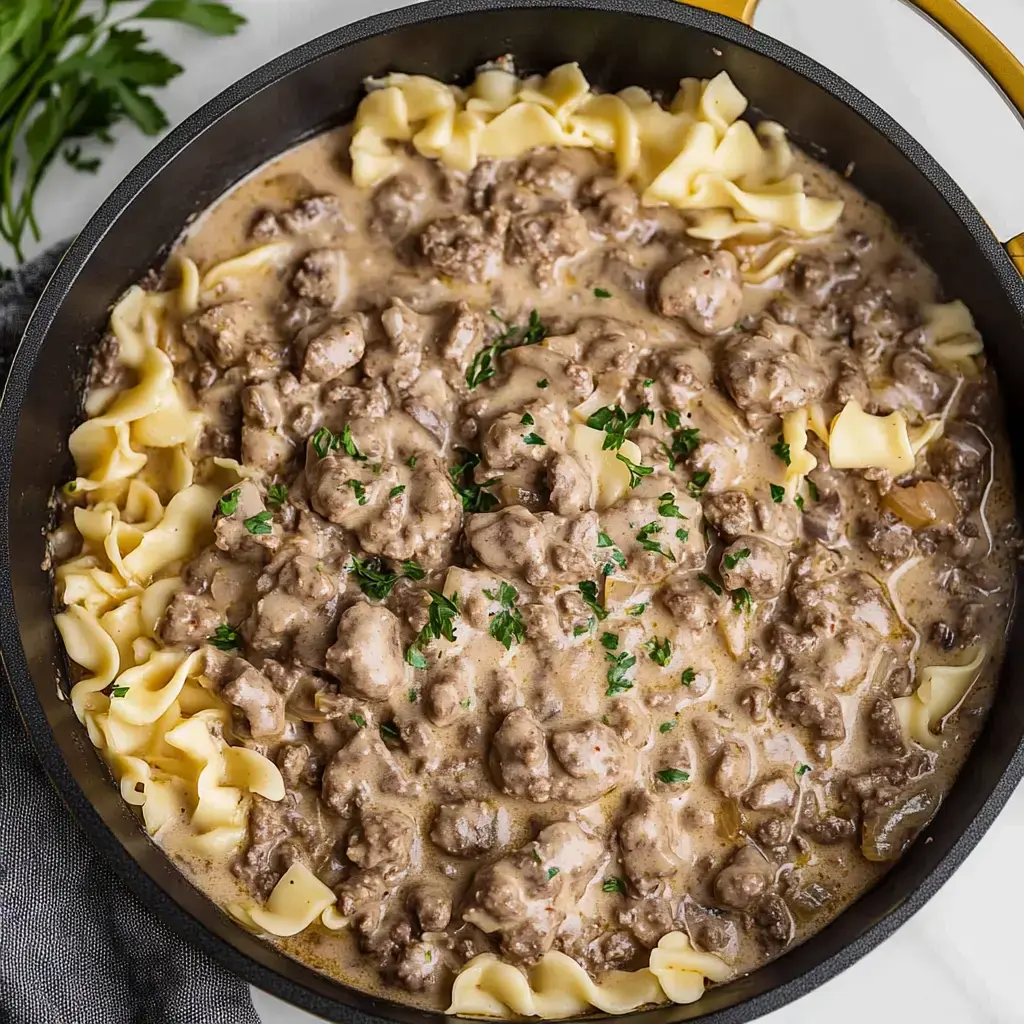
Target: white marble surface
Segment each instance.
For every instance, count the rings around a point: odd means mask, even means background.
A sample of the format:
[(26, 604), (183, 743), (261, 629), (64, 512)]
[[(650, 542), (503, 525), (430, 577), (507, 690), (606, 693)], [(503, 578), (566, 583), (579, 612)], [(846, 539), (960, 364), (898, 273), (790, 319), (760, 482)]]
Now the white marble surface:
[[(892, 113), (948, 169), (1003, 240), (1024, 230), (1024, 130), (984, 77), (955, 46), (898, 0), (762, 0), (755, 26), (804, 51), (843, 76)], [(1024, 916), (1024, 884), (994, 895), (994, 877), (1019, 878), (1020, 851), (1024, 848), (1024, 791), (1018, 791), (995, 825), (955, 877), (911, 922), (856, 966), (811, 995), (765, 1019), (772, 1024), (858, 1024), (866, 1018), (877, 1024), (927, 1020), (942, 1024), (1013, 1024), (1024, 1021), (1024, 1003), (1019, 994), (1019, 945), (1012, 922)], [(251, 21), (236, 45), (207, 40), (173, 26), (159, 29), (158, 40), (187, 70), (161, 96), (172, 122), (180, 120), (235, 79), (282, 52), (339, 25), (404, 3), (400, 0), (234, 0)], [(43, 239), (31, 252), (74, 232), (153, 142), (125, 128), (96, 176), (76, 176), (59, 168), (42, 187), (39, 206)], [(1024, 0), (962, 0), (1018, 54), (1024, 56)], [(313, 1024), (315, 1019), (255, 990), (252, 997), (265, 1024)], [(11, 259), (0, 245), (0, 264)]]

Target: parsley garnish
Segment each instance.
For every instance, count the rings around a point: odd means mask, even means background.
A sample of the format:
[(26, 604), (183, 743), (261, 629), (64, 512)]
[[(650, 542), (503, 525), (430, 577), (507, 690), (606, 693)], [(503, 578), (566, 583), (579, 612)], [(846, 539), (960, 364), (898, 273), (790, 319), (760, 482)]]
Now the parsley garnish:
[(771, 450), (775, 453), (777, 457), (782, 460), (788, 467), (791, 463), (790, 445), (784, 441), (783, 435), (779, 434), (777, 443), (771, 446)]
[(213, 634), (207, 638), (207, 642), (218, 649), (225, 652), (233, 650), (240, 649), (242, 645), (238, 632), (227, 624), (222, 624), (217, 626)]
[(613, 651), (618, 648), (619, 640), (618, 636), (609, 632), (603, 632), (600, 638), (600, 643), (606, 650)]
[(382, 601), (389, 597), (399, 577), (396, 573), (384, 570), (380, 558), (373, 557), (363, 560), (353, 555), (351, 565), (347, 567), (347, 571), (353, 575), (363, 593), (373, 600)]
[(627, 615), (634, 617), (642, 616), (647, 606), (646, 603), (641, 603), (627, 607), (626, 610)]
[(818, 502), (820, 499), (819, 491), (817, 485), (807, 477), (806, 482), (809, 495), (814, 502)]
[[(610, 537), (605, 532), (599, 532), (598, 537), (598, 548), (611, 548), (609, 555), (613, 562), (621, 568), (625, 568), (627, 563), (624, 555), (614, 544)], [(611, 563), (606, 563), (602, 569), (602, 575), (609, 576), (614, 570)]]
[(722, 593), (722, 588), (709, 576), (705, 573), (699, 573), (697, 579), (710, 588), (715, 594), (720, 596)]
[(484, 594), (492, 600), (498, 600), (503, 609), (492, 618), (489, 627), (490, 635), (503, 644), (506, 650), (510, 649), (513, 641), (522, 643), (525, 637), (525, 625), (517, 606), (518, 594), (516, 588), (505, 582), (501, 582), (497, 596), (489, 590), (484, 590)]
[(379, 730), (382, 738), (398, 741), (401, 739), (400, 732), (394, 724), (389, 722), (385, 722), (380, 725)]
[(223, 516), (231, 516), (236, 511), (240, 495), (240, 490), (236, 488), (220, 498), (218, 504), (219, 513)]
[(673, 410), (663, 410), (662, 417), (669, 428), (674, 430), (679, 428), (681, 424), (681, 419), (679, 413)]
[(129, 691), (130, 687), (120, 687), (114, 686), (111, 691), (111, 696), (115, 698), (123, 698)]
[(660, 543), (651, 540), (650, 536), (660, 533), (662, 528), (660, 523), (652, 522), (643, 526), (634, 539), (646, 550), (658, 553), (670, 561), (674, 562), (675, 558), (671, 553), (663, 548)]
[(598, 621), (602, 621), (607, 617), (608, 613), (606, 609), (598, 602), (598, 591), (597, 584), (592, 581), (583, 581), (578, 584), (578, 589), (582, 596), (585, 603), (590, 609), (596, 617)]
[(417, 457), (414, 453), (414, 455), (410, 456), (407, 461), (407, 465), (411, 468), (415, 468), (417, 461)]
[(740, 588), (731, 592), (733, 601), (734, 610), (738, 612), (744, 611), (748, 612), (752, 610), (752, 602), (750, 592), (745, 588)]
[(406, 490), (406, 485), (397, 485), (391, 489), (388, 496), (390, 500), (391, 499), (400, 495)]
[(268, 488), (267, 495), (267, 504), (272, 507), (279, 508), (287, 501), (288, 489), (286, 485), (282, 484), (273, 484)]
[(497, 358), (506, 351), (523, 346), (539, 344), (547, 335), (547, 331), (536, 310), (531, 311), (527, 325), (523, 327), (511, 326), (492, 309), (491, 314), (505, 328), (491, 344), (477, 353), (466, 373), (465, 377), (468, 387), (472, 389), (495, 375)]
[(591, 616), (586, 625), (577, 625), (573, 630), (573, 636), (577, 637), (585, 635), (591, 631), (595, 623), (595, 618)]
[(547, 444), (536, 432), (530, 432), (523, 437), (524, 443), (529, 446), (543, 446)]
[(594, 293), (595, 297), (604, 299), (605, 298), (610, 298), (612, 293), (608, 290), (603, 288), (595, 288)]
[(620, 452), (616, 452), (616, 459), (624, 463), (627, 467), (629, 471), (629, 487), (634, 488), (638, 485), (643, 477), (653, 473), (653, 467), (640, 465), (634, 463)]
[(551, 867), (547, 869), (547, 880), (551, 880), (559, 874), (559, 868), (555, 867)]
[(350, 425), (346, 424), (341, 434), (335, 434), (325, 427), (320, 428), (313, 436), (312, 441), (314, 449), (319, 458), (324, 458), (332, 451), (343, 449), (349, 456), (358, 461), (366, 461), (367, 457), (360, 452), (353, 439)]
[(364, 485), (359, 481), (355, 479), (350, 479), (345, 481), (345, 485), (351, 488), (357, 500), (358, 505), (363, 506), (367, 504), (367, 499)]
[(688, 492), (692, 498), (699, 498), (710, 479), (710, 472), (701, 470), (693, 473), (690, 481), (687, 486)]
[(632, 689), (634, 683), (626, 677), (626, 673), (636, 664), (636, 657), (622, 650), (616, 655), (607, 652), (606, 658), (611, 664), (606, 677), (608, 685), (605, 696), (613, 696)]
[(801, 777), (812, 769), (810, 767), (807, 763), (800, 763), (795, 770), (795, 774), (799, 777)]
[(675, 531), (675, 535), (682, 543), (686, 543), (688, 540), (688, 530), (685, 528), (679, 528)]
[(246, 529), (251, 535), (268, 535), (272, 533), (272, 527), (270, 524), (273, 513), (267, 509), (247, 518), (243, 521)]
[(486, 489), (498, 482), (498, 478), (491, 478), (479, 484), (474, 482), (472, 471), (481, 461), (481, 456), (462, 447), (456, 449), (463, 458), (463, 462), (450, 470), (449, 475), (455, 489), (459, 493), (465, 512), (487, 512), (499, 504), (498, 499)]
[(666, 721), (660, 724), (659, 728), (659, 732), (663, 733), (667, 733), (673, 730), (677, 724), (673, 719), (669, 721)]
[(794, 498), (794, 503), (802, 513), (804, 510), (804, 500), (801, 495), (797, 494)]
[(774, 484), (769, 484), (772, 501), (775, 503), (782, 503), (785, 495), (785, 488), (782, 486)]
[(428, 621), (406, 653), (406, 662), (416, 669), (427, 668), (427, 661), (421, 651), (422, 647), (431, 640), (445, 638), (451, 642), (455, 641), (454, 619), (460, 614), (457, 592), (449, 599), (439, 592), (427, 589), (431, 602), (428, 612)]
[(535, 863), (540, 864), (542, 863), (542, 859), (538, 850), (535, 845), (532, 851), (532, 855)]
[[(429, 666), (426, 657), (416, 648), (414, 643), (407, 649), (405, 657), (406, 663), (415, 669), (425, 669)], [(410, 702), (414, 702), (416, 698), (410, 697)], [(410, 691), (411, 694), (416, 691)]]
[(690, 777), (688, 772), (674, 768), (669, 768), (656, 772), (657, 778), (664, 783), (669, 784), (688, 782)]
[(671, 446), (662, 444), (663, 449), (668, 459), (670, 469), (674, 470), (677, 464), (682, 461), (695, 450), (699, 442), (699, 428), (680, 428), (681, 419), (678, 413), (666, 409), (663, 414), (666, 424), (673, 428), (671, 439)]
[(541, 379), (536, 382), (536, 386), (541, 389), (545, 389), (549, 387), (549, 383), (547, 379)]
[(606, 893), (612, 893), (625, 894), (626, 890), (624, 881), (618, 877), (608, 877), (603, 882), (602, 887), (602, 891)]
[(724, 563), (727, 569), (734, 569), (740, 560), (749, 557), (751, 553), (749, 548), (743, 548), (732, 554), (725, 555), (724, 559)]
[(692, 666), (684, 669), (681, 675), (681, 681), (682, 685), (689, 687), (693, 682), (695, 678), (695, 671)]
[(520, 424), (530, 426), (534, 425), (535, 421), (531, 414), (527, 413), (524, 413), (520, 421)]
[(671, 640), (667, 637), (660, 640), (656, 635), (644, 645), (654, 663), (662, 667), (666, 666), (671, 659)]
[(659, 496), (659, 505), (658, 512), (660, 516), (668, 518), (677, 518), (686, 519), (676, 503), (675, 495), (671, 492), (666, 492)]
[(588, 428), (605, 431), (605, 437), (602, 446), (602, 450), (618, 450), (626, 440), (626, 435), (638, 426), (642, 418), (646, 416), (652, 424), (654, 420), (654, 412), (648, 407), (644, 406), (628, 416), (621, 407), (617, 405), (602, 408), (595, 411), (586, 421)]
[(354, 713), (350, 713), (349, 717), (359, 729), (365, 728), (367, 724), (366, 719), (361, 714), (353, 712)]
[(471, 704), (471, 697), (467, 697), (459, 701), (460, 708), (468, 709)]
[(410, 688), (407, 694), (408, 702), (411, 703), (416, 703), (418, 696), (418, 691), (414, 688)]
[(415, 560), (408, 560), (401, 563), (404, 577), (417, 581), (424, 579), (426, 574), (424, 568)]

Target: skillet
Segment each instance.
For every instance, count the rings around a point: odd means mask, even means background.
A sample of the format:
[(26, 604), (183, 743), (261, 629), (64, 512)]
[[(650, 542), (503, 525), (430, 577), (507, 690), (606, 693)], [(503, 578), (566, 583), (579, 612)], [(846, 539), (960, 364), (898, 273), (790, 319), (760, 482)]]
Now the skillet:
[[(527, 72), (577, 59), (593, 83), (610, 90), (633, 84), (670, 91), (682, 74), (708, 78), (726, 69), (759, 115), (782, 121), (798, 143), (839, 171), (854, 163), (853, 184), (884, 207), (931, 262), (949, 291), (971, 307), (1007, 396), (1024, 390), (1024, 282), (1024, 234), (1003, 247), (946, 173), (891, 118), (841, 79), (785, 45), (747, 27), (757, 0), (703, 0), (710, 12), (664, 0), (435, 0), (341, 28), (274, 61), (221, 94), (173, 131), (115, 190), (72, 245), (40, 300), (14, 361), (0, 407), (0, 648), (13, 693), (39, 757), (72, 813), (131, 889), (183, 936), (255, 985), (333, 1021), (375, 1018), (409, 1023), (443, 1018), (351, 990), (290, 959), (240, 928), (186, 880), (144, 831), (115, 788), (66, 699), (67, 664), (51, 618), (50, 582), (41, 568), (51, 489), (71, 473), (66, 439), (80, 416), (80, 391), (93, 343), (100, 337), (113, 299), (160, 260), (185, 223), (252, 169), (305, 137), (351, 119), (366, 76), (397, 69), (457, 81), (494, 55), (512, 51)], [(962, 773), (933, 822), (879, 884), (808, 942), (751, 975), (709, 991), (699, 1003), (628, 1014), (629, 1024), (659, 1024), (696, 1019), (722, 1024), (753, 1020), (814, 989), (865, 954), (918, 910), (965, 859), (1024, 774), (1024, 623), (1013, 624), (993, 712)], [(1018, 109), (1024, 109), (1024, 68), (954, 0), (912, 0), (971, 49)], [(1024, 463), (1024, 426), (1010, 418), (1009, 436), (1018, 478)]]

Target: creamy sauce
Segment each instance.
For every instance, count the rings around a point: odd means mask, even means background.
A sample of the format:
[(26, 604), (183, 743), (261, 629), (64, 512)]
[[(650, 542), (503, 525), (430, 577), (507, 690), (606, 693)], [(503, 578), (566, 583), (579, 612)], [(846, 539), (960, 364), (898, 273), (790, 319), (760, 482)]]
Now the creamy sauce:
[[(237, 710), (235, 739), (277, 759), (290, 792), (280, 806), (256, 798), (247, 849), (222, 863), (177, 856), (193, 881), (221, 905), (265, 895), (295, 857), (335, 889), (351, 927), (274, 940), (288, 953), (359, 989), (433, 1009), (445, 1007), (453, 974), (471, 954), (490, 949), (525, 964), (554, 944), (593, 971), (642, 966), (660, 936), (675, 927), (743, 973), (810, 937), (881, 875), (933, 812), (962, 762), (989, 705), (1009, 615), (1016, 531), (1007, 452), (991, 371), (959, 384), (912, 347), (922, 304), (940, 299), (934, 276), (876, 208), (828, 170), (799, 157), (811, 194), (842, 197), (846, 213), (829, 237), (800, 241), (796, 266), (763, 285), (740, 287), (735, 267), (759, 263), (765, 249), (737, 246), (716, 265), (725, 283), (701, 283), (701, 255), (677, 211), (642, 208), (589, 152), (542, 152), (461, 177), (411, 155), (402, 174), (367, 196), (347, 178), (343, 129), (287, 152), (219, 201), (175, 248), (206, 270), (263, 242), (287, 246), (271, 269), (226, 279), (185, 327), (171, 357), (208, 423), (203, 453), (239, 457), (257, 473), (193, 564), (163, 626), (167, 644), (197, 647), (223, 622), (239, 632), (238, 654), (209, 650), (207, 675)], [(796, 381), (831, 419), (851, 395), (879, 413), (902, 407), (918, 418), (947, 408), (945, 434), (920, 456), (913, 480), (939, 480), (958, 503), (958, 523), (912, 530), (881, 510), (893, 482), (883, 474), (831, 470), (821, 443), (803, 509), (770, 496), (786, 472), (775, 446), (788, 396), (765, 365), (785, 350)], [(911, 693), (920, 666), (961, 660), (979, 642), (991, 650), (982, 679), (945, 724), (938, 756), (908, 747), (892, 729), (892, 698)], [(592, 408), (652, 409), (627, 431), (653, 472), (605, 509), (589, 463), (574, 444), (574, 409), (597, 389)], [(429, 636), (427, 587), (458, 601), (453, 642)], [(521, 342), (534, 314), (539, 342), (493, 354), (493, 377), (480, 380), (480, 353), (512, 324)], [(270, 484), (288, 485), (269, 537), (251, 536), (240, 521), (265, 509)], [(369, 600), (351, 558), (400, 576), (383, 604)], [(458, 250), (437, 221), (457, 214), (477, 217), (478, 237)], [(505, 648), (492, 624), (509, 613), (524, 631)], [(469, 509), (448, 481), (466, 449), (483, 459), (456, 476)], [(905, 800), (923, 795), (921, 813), (900, 825)], [(181, 828), (160, 834), (169, 852), (180, 851)], [(594, 582), (599, 610), (589, 606), (579, 582)], [(669, 270), (687, 279), (670, 295)]]

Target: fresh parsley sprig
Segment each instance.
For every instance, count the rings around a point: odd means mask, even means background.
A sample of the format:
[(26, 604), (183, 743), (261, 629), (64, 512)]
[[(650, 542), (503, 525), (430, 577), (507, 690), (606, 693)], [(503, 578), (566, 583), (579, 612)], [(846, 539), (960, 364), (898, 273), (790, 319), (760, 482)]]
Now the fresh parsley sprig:
[(481, 483), (474, 483), (472, 470), (481, 462), (481, 455), (459, 446), (456, 450), (462, 457), (463, 461), (450, 469), (449, 475), (454, 487), (460, 496), (464, 510), (468, 513), (489, 511), (499, 504), (498, 499), (486, 489), (499, 482), (497, 477), (488, 479)]
[(627, 438), (627, 434), (638, 426), (643, 418), (647, 417), (650, 423), (654, 423), (654, 411), (645, 405), (628, 416), (621, 407), (617, 405), (599, 408), (587, 419), (586, 424), (593, 429), (604, 431), (606, 435), (602, 445), (603, 450), (619, 450)]
[(522, 327), (511, 325), (492, 309), (491, 314), (503, 327), (502, 332), (486, 347), (476, 354), (466, 372), (465, 378), (468, 387), (472, 389), (495, 375), (498, 356), (514, 348), (538, 344), (547, 337), (547, 330), (536, 310), (531, 311), (526, 325)]
[(492, 617), (489, 627), (489, 634), (504, 645), (506, 651), (510, 649), (513, 642), (522, 643), (526, 636), (525, 624), (517, 604), (519, 594), (515, 587), (502, 580), (497, 594), (485, 589), (484, 593), (487, 597), (500, 603), (502, 610)]

